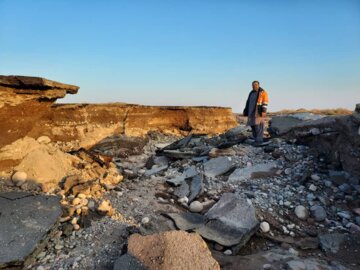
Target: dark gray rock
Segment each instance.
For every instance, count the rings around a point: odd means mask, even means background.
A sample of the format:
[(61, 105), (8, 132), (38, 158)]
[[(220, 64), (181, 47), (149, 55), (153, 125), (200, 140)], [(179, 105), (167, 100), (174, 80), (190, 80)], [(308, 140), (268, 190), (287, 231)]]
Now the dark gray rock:
[(125, 254), (115, 261), (114, 265), (113, 270), (147, 270), (147, 268), (138, 260), (134, 257), (128, 254)]
[(173, 220), (178, 228), (182, 230), (191, 230), (196, 232), (206, 239), (216, 242), (225, 247), (236, 246), (240, 248), (246, 244), (251, 237), (259, 228), (259, 222), (256, 217), (255, 213), (255, 209), (247, 200), (245, 196), (233, 194), (234, 193), (224, 193), (218, 202), (209, 210), (205, 216), (194, 213), (188, 213), (176, 214), (178, 213), (164, 214)]
[(323, 251), (324, 251), (327, 253), (337, 253), (340, 249), (341, 245), (346, 239), (346, 235), (337, 233), (333, 233), (335, 234), (326, 234), (319, 236), (320, 245)]
[(190, 191), (188, 199), (189, 199), (189, 202), (191, 202), (200, 195), (202, 194), (203, 190), (203, 178), (201, 175), (197, 175), (193, 177), (188, 181), (190, 181)]
[(188, 197), (189, 201), (190, 202), (191, 202), (198, 196), (203, 193), (203, 178), (200, 174), (190, 178), (183, 179), (185, 180), (181, 182), (180, 186), (174, 188), (174, 195), (175, 195), (179, 198)]
[(205, 226), (202, 226), (194, 230), (206, 239), (217, 242), (220, 245), (228, 247), (237, 245), (244, 246), (250, 238), (255, 231), (250, 232), (245, 229), (243, 229), (238, 226), (230, 226), (227, 224), (225, 225), (222, 221), (218, 220), (211, 220), (207, 222)]
[(340, 185), (344, 184), (348, 182), (349, 174), (344, 171), (339, 171), (329, 170), (329, 177), (330, 179), (334, 184), (339, 186)]
[(180, 186), (185, 180), (185, 179), (193, 177), (197, 175), (197, 170), (196, 172), (195, 166), (192, 166), (188, 168), (182, 173), (182, 175), (176, 177), (171, 179), (166, 180), (167, 183), (173, 186)]
[(29, 193), (19, 192), (11, 192), (7, 193), (0, 193), (0, 257), (0, 268), (11, 267), (25, 267), (31, 260), (43, 247), (46, 243), (51, 231), (55, 228), (58, 221), (62, 214), (59, 197), (39, 195), (33, 195)]
[(274, 163), (263, 163), (261, 164), (257, 164), (253, 166), (249, 167), (241, 168), (236, 169), (229, 177), (228, 181), (232, 183), (245, 181), (250, 179), (259, 178), (265, 178), (274, 175), (276, 172), (276, 164)]
[(229, 246), (238, 245), (238, 247), (245, 245), (252, 235), (255, 233), (259, 226), (259, 222), (256, 217), (255, 208), (248, 201), (245, 196), (229, 193), (224, 193), (220, 199), (205, 215), (209, 220), (204, 227), (201, 227), (195, 230), (205, 238), (216, 242), (224, 246)]
[(173, 213), (165, 214), (165, 215), (173, 220), (177, 228), (181, 230), (187, 231), (196, 229), (203, 226), (206, 222), (207, 220), (203, 215), (195, 213), (187, 212), (183, 213)]
[(210, 159), (210, 160), (204, 163), (204, 173), (206, 177), (213, 178), (219, 176), (226, 173), (233, 167), (233, 163), (230, 157), (218, 157), (216, 158)]
[(325, 220), (327, 216), (327, 214), (325, 210), (322, 206), (316, 205), (315, 205), (310, 208), (310, 210), (312, 215), (316, 221), (320, 222)]
[(273, 117), (270, 121), (269, 128), (269, 132), (273, 135), (282, 135), (288, 132), (299, 124), (302, 123), (309, 121), (316, 120), (323, 118), (324, 116), (317, 115), (309, 113), (295, 113), (297, 114), (293, 114), (277, 116)]
[(168, 167), (168, 165), (164, 165), (162, 166), (154, 167), (151, 169), (146, 171), (145, 174), (147, 176), (155, 175), (156, 174), (167, 169)]
[(185, 180), (185, 178), (182, 174), (181, 176), (178, 176), (174, 178), (168, 179), (167, 178), (166, 183), (170, 184), (171, 185), (176, 187), (181, 185)]
[(186, 196), (187, 197), (189, 196), (190, 188), (186, 181), (183, 181), (180, 186), (179, 186), (175, 188), (174, 189), (174, 195), (178, 197), (178, 198), (182, 198)]

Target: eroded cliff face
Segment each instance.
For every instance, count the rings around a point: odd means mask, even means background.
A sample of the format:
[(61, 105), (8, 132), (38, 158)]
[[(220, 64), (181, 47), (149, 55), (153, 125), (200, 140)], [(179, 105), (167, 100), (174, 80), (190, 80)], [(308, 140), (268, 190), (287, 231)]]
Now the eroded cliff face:
[(163, 107), (117, 104), (105, 104), (101, 105), (91, 104), (80, 104), (78, 105), (56, 105), (39, 121), (33, 126), (35, 127), (27, 134), (32, 137), (36, 137), (44, 135), (48, 136), (53, 140), (65, 142), (73, 142), (74, 148), (89, 148), (101, 140), (109, 136), (116, 134), (122, 134), (134, 137), (140, 137), (145, 135), (150, 131), (157, 131), (165, 134), (180, 135), (186, 135), (191, 132), (196, 134), (200, 133), (214, 135), (225, 131), (237, 125), (231, 110), (228, 108), (204, 107)]
[(130, 136), (144, 136), (150, 131), (157, 131), (165, 134), (184, 135), (191, 133), (197, 134), (201, 133), (213, 135), (221, 133), (237, 125), (231, 108), (213, 107), (184, 107), (144, 106), (119, 103), (105, 104), (53, 104), (57, 99), (63, 97), (67, 94), (76, 94), (79, 87), (35, 77), (13, 76), (0, 76), (0, 106), (1, 110), (0, 123), (0, 148), (26, 136), (36, 138), (47, 135), (51, 140), (66, 144), (68, 151), (91, 147), (104, 138), (117, 134), (122, 134)]
[(33, 129), (34, 125), (41, 120), (44, 116), (49, 114), (52, 106), (57, 98), (62, 98), (67, 94), (76, 94), (79, 88), (76, 86), (64, 84), (41, 78), (20, 76), (0, 76), (0, 147), (8, 144), (24, 136)]

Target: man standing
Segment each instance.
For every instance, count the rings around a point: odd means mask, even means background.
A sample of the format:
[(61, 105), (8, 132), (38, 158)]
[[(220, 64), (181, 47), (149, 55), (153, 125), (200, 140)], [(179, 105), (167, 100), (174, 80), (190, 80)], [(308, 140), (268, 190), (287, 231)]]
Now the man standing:
[(252, 129), (252, 133), (255, 140), (255, 146), (259, 146), (263, 145), (264, 121), (266, 115), (268, 103), (268, 95), (266, 91), (260, 87), (260, 83), (257, 81), (253, 81), (252, 86), (253, 90), (249, 94), (243, 114), (243, 115), (248, 117), (248, 124)]

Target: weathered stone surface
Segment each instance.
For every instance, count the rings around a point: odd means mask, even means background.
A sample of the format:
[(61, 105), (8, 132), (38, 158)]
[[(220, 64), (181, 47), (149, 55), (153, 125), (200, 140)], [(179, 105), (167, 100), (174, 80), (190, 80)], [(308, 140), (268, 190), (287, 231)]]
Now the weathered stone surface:
[(179, 198), (188, 197), (190, 190), (190, 188), (187, 182), (185, 181), (183, 182), (182, 182), (180, 186), (176, 187), (174, 190), (174, 195), (175, 195)]
[(171, 185), (176, 186), (178, 186), (182, 184), (185, 180), (185, 179), (193, 177), (197, 175), (197, 172), (194, 166), (192, 166), (188, 168), (182, 173), (182, 175), (176, 177), (171, 179), (167, 179), (166, 182)]
[(206, 244), (199, 235), (194, 233), (190, 234), (182, 231), (170, 231), (154, 235), (142, 236), (138, 234), (134, 234), (129, 238), (128, 247), (128, 253), (138, 260), (149, 270), (162, 270), (172, 269), (176, 270), (189, 269), (199, 270), (206, 269), (220, 269), (220, 267), (216, 260), (212, 257), (211, 253)]
[(245, 181), (249, 179), (261, 178), (265, 178), (274, 175), (277, 169), (276, 168), (276, 164), (274, 163), (264, 163), (260, 164), (257, 164), (253, 166), (243, 168), (239, 168), (234, 171), (229, 177), (229, 182), (238, 182)]
[(190, 192), (188, 197), (189, 201), (190, 202), (191, 202), (200, 195), (203, 191), (203, 179), (202, 175), (197, 175), (189, 179), (190, 185), (189, 183), (190, 188)]
[(246, 244), (252, 235), (256, 232), (259, 227), (259, 223), (255, 214), (255, 208), (249, 203), (245, 197), (231, 193), (224, 193), (220, 199), (204, 216), (194, 213), (188, 213), (178, 214), (174, 213), (165, 215), (173, 220), (178, 228), (182, 230), (190, 230), (195, 231), (208, 240), (214, 241), (223, 246), (236, 246), (239, 248)]
[(239, 247), (245, 245), (250, 238), (256, 231), (259, 225), (258, 221), (255, 214), (255, 209), (247, 200), (244, 196), (238, 195), (231, 193), (224, 193), (220, 199), (205, 215), (209, 222), (204, 226), (195, 230), (205, 238), (216, 242), (224, 246), (229, 246), (238, 245)]
[[(172, 179), (175, 181), (178, 179), (180, 179), (180, 186), (175, 187), (174, 190), (174, 195), (175, 195), (179, 198), (188, 197), (188, 202), (192, 202), (196, 197), (202, 194), (203, 190), (203, 179), (202, 175), (196, 175), (192, 177), (185, 178), (185, 175), (183, 175), (182, 178)], [(175, 184), (177, 183), (175, 182), (171, 182)]]
[(327, 253), (336, 253), (340, 250), (341, 244), (345, 241), (347, 236), (344, 234), (335, 233), (333, 234), (326, 234), (322, 235), (319, 237), (320, 243), (321, 248)]
[(33, 255), (35, 255), (46, 241), (51, 231), (61, 216), (62, 212), (58, 197), (51, 196), (35, 195), (28, 193), (23, 193), (12, 192), (8, 193), (0, 193), (0, 203), (1, 207), (0, 224), (0, 268), (9, 267), (21, 267), (27, 264)]
[[(0, 76), (0, 106), (1, 110), (0, 119), (0, 148), (5, 145), (10, 143), (29, 134), (36, 124), (47, 115), (51, 112), (51, 107), (54, 101), (58, 98), (62, 98), (67, 94), (74, 94), (78, 91), (79, 87), (60, 83), (36, 77), (14, 76)], [(36, 138), (42, 135), (40, 129), (36, 137)], [(39, 128), (45, 129), (44, 126), (39, 126)]]
[(71, 85), (58, 82), (38, 77), (21, 76), (17, 75), (12, 75), (8, 76), (0, 75), (0, 86), (4, 86), (10, 88), (20, 89), (27, 90), (25, 89), (36, 90), (53, 90), (62, 89), (66, 90), (66, 93), (76, 94), (79, 88), (78, 86)]
[(204, 172), (205, 176), (212, 178), (226, 173), (227, 172), (233, 167), (233, 163), (230, 157), (218, 157), (207, 161), (204, 165)]
[(151, 169), (146, 171), (145, 174), (147, 176), (155, 175), (156, 174), (167, 169), (168, 167), (168, 165), (165, 165), (161, 166), (154, 167)]
[(282, 135), (288, 132), (289, 131), (298, 124), (313, 120), (317, 120), (323, 118), (324, 116), (317, 115), (310, 113), (298, 113), (294, 114), (277, 116), (273, 117), (270, 121), (269, 128), (269, 132), (275, 135)]
[(315, 205), (310, 208), (310, 210), (312, 215), (316, 221), (320, 222), (325, 220), (327, 216), (327, 214), (325, 210), (322, 206), (316, 205)]
[(184, 213), (171, 213), (165, 214), (174, 221), (176, 226), (178, 229), (186, 231), (193, 230), (202, 226), (206, 223), (207, 219), (203, 215), (195, 213), (186, 212)]

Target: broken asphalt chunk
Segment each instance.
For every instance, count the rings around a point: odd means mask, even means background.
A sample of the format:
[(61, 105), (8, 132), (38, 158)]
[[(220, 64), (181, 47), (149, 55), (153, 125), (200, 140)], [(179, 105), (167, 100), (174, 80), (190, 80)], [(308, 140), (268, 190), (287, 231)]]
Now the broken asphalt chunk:
[(245, 181), (249, 179), (262, 178), (270, 177), (271, 176), (275, 175), (277, 169), (276, 168), (276, 164), (274, 163), (261, 163), (250, 167), (240, 168), (237, 169), (230, 175), (228, 180), (230, 183), (239, 182)]
[(206, 177), (213, 178), (222, 175), (226, 173), (233, 167), (233, 163), (231, 158), (229, 157), (218, 157), (216, 158), (210, 159), (210, 160), (204, 163), (204, 173)]
[(204, 225), (207, 220), (203, 215), (195, 213), (187, 212), (183, 212), (185, 213), (168, 213), (164, 215), (166, 216), (173, 220), (177, 228), (181, 230), (187, 231), (196, 229)]
[(23, 193), (12, 192), (8, 193), (0, 193), (0, 203), (1, 207), (0, 224), (0, 269), (5, 268), (19, 268), (26, 267), (46, 243), (52, 231), (56, 226), (62, 213), (59, 197), (27, 194)]

